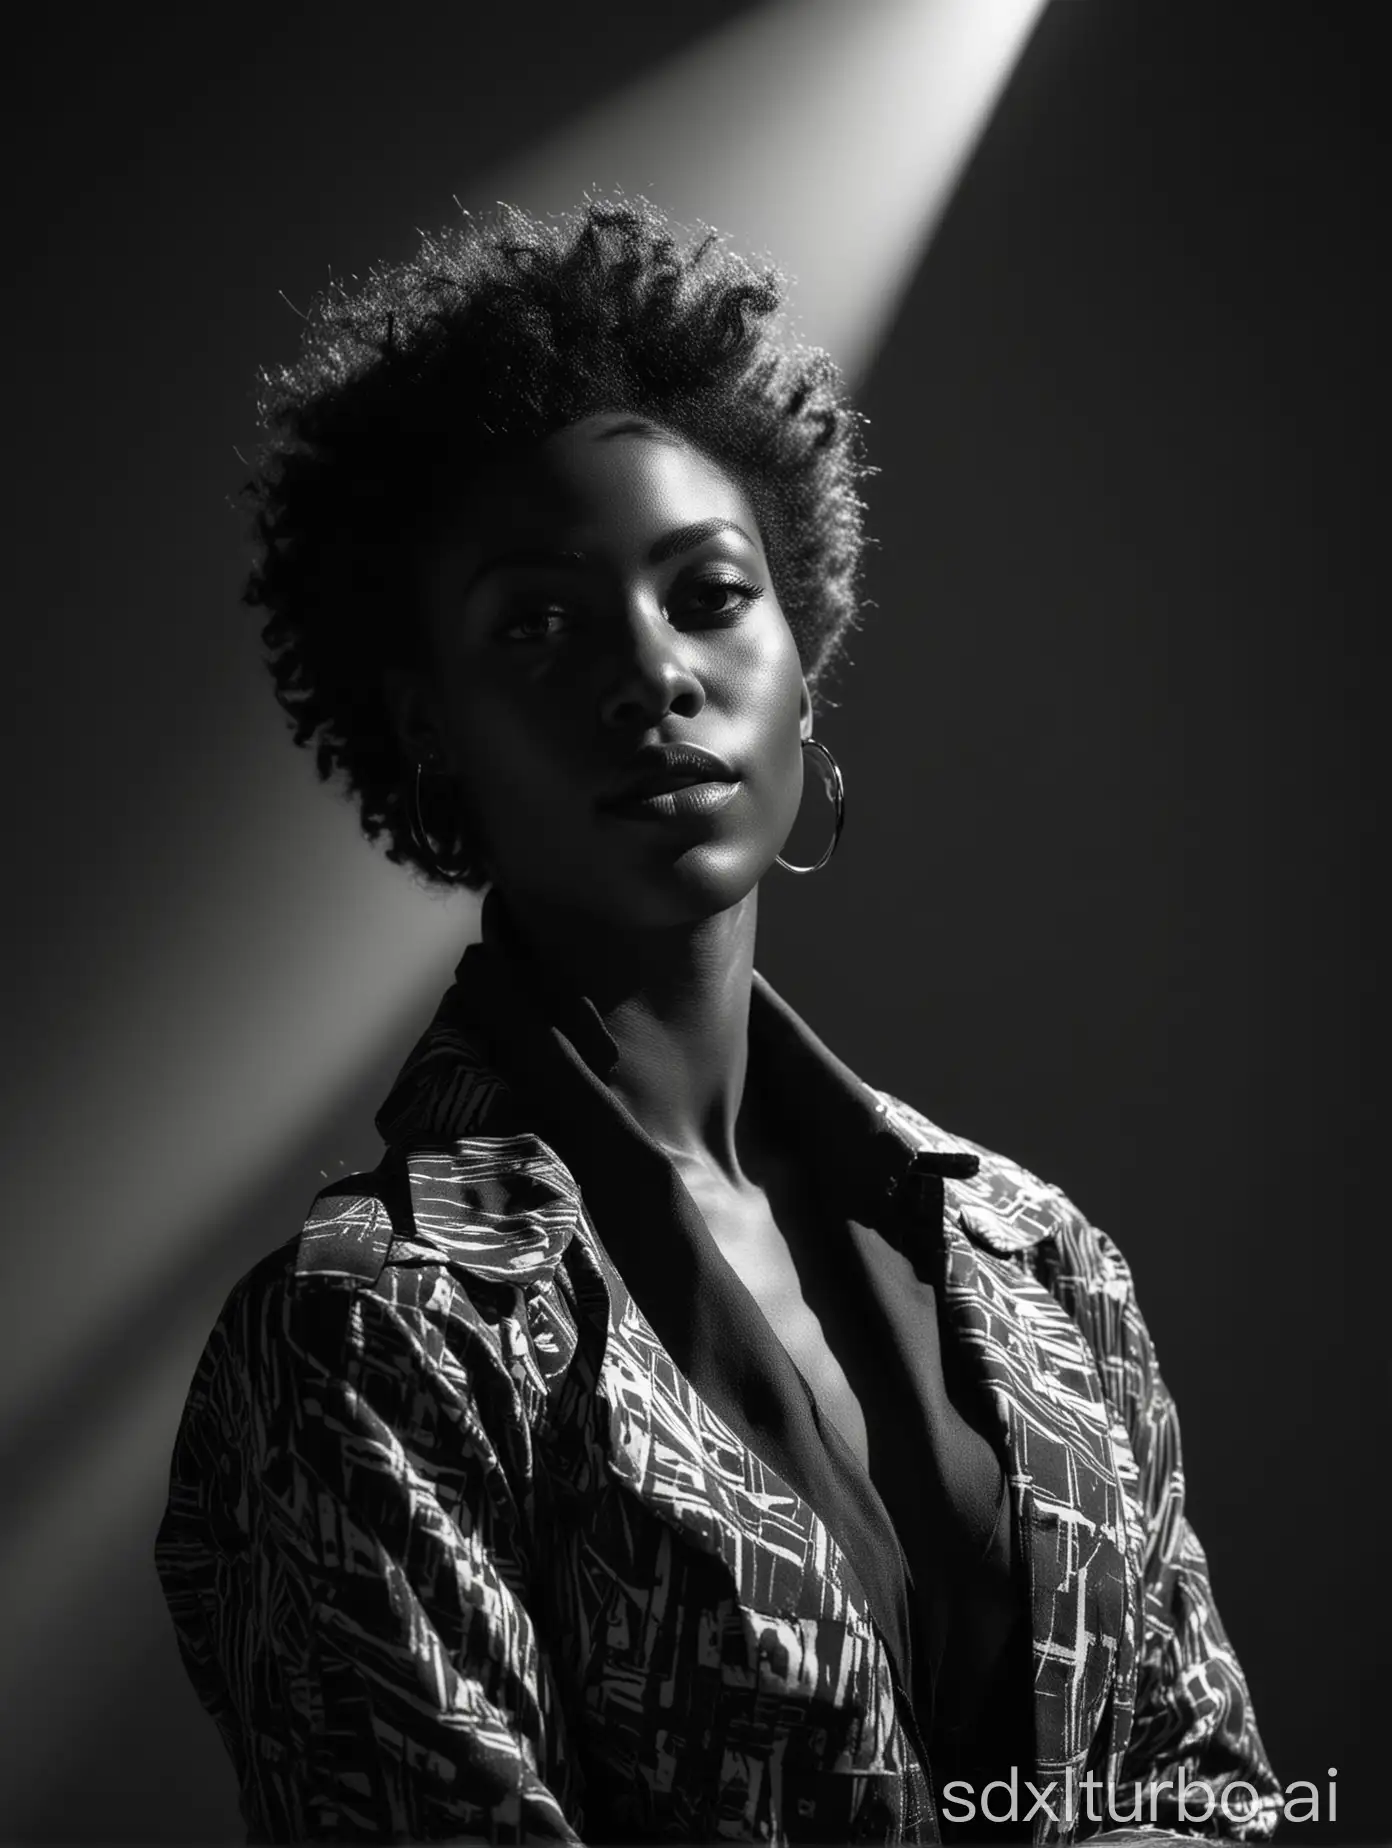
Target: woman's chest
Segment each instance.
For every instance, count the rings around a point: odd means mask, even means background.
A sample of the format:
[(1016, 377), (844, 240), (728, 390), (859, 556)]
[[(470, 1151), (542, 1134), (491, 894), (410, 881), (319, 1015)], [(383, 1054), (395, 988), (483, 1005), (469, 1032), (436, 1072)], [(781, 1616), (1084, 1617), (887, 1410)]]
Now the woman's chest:
[(810, 1307), (794, 1252), (800, 1228), (790, 1222), (786, 1207), (777, 1217), (764, 1195), (744, 1196), (687, 1181), (688, 1186), (722, 1256), (733, 1269), (811, 1389), (821, 1413), (834, 1424), (863, 1467), (868, 1468), (868, 1437), (865, 1411), (838, 1356), (842, 1331), (825, 1308), (820, 1316)]

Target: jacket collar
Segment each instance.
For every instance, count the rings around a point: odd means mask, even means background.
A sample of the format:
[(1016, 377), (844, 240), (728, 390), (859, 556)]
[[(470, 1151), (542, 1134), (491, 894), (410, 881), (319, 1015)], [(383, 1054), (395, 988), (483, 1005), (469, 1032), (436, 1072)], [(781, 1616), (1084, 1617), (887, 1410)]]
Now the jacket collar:
[[(821, 1041), (756, 969), (751, 994), (750, 1031), (753, 1056), (772, 1061), (787, 1075), (786, 1091), (796, 1102), (802, 1147), (838, 1151), (836, 1182), (854, 1210), (879, 1214), (887, 1202), (924, 1223), (943, 1210), (971, 1239), (997, 1256), (1013, 1257), (1028, 1250), (1058, 1230), (1052, 1194), (1030, 1176), (1012, 1171), (1007, 1185), (980, 1145), (952, 1135), (910, 1106), (863, 1081)], [(537, 1021), (548, 1022), (579, 1062), (599, 1080), (607, 1080), (618, 1060), (618, 1048), (592, 1001), (556, 981), (535, 962), (521, 958), (503, 912), (490, 893), (483, 907), (484, 943), (467, 948), (433, 1018), (409, 1054), (374, 1120), (388, 1146), (434, 1145), (463, 1181), (475, 1165), (488, 1179), (497, 1173), (498, 1138), (522, 1135), (536, 1127), (525, 1119), (491, 1051), (477, 992), (506, 978), (512, 999)], [(477, 1224), (470, 1247), (471, 1268), (492, 1268), (488, 1240), (500, 1245), (495, 1260), (515, 1274), (501, 1247), (511, 1235), (503, 1224)], [(553, 1268), (569, 1235), (559, 1226), (532, 1258), (539, 1269)], [(543, 1163), (546, 1145), (534, 1136), (530, 1157)], [(414, 1193), (427, 1184), (415, 1175)]]

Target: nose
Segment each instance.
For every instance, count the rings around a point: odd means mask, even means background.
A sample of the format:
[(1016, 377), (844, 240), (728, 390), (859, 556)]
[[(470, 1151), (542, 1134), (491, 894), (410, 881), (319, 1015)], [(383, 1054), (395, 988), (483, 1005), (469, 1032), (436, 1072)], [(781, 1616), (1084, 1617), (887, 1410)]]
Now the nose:
[(705, 705), (705, 690), (685, 651), (683, 637), (658, 610), (634, 610), (625, 626), (623, 643), (613, 663), (609, 683), (601, 699), (600, 715), (603, 725), (619, 728), (647, 727), (670, 713), (693, 718)]

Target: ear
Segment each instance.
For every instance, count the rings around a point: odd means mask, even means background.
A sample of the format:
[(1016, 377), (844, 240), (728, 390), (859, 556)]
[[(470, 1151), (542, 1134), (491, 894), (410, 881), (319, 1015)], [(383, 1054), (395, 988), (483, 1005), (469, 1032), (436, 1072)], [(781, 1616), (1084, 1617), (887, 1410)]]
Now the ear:
[(800, 740), (805, 743), (813, 734), (814, 713), (813, 708), (813, 698), (805, 674), (801, 681), (800, 704)]
[(426, 677), (417, 671), (403, 668), (388, 668), (383, 675), (383, 693), (399, 745), (408, 763), (439, 763), (444, 757), (443, 729), (439, 722), (433, 692)]

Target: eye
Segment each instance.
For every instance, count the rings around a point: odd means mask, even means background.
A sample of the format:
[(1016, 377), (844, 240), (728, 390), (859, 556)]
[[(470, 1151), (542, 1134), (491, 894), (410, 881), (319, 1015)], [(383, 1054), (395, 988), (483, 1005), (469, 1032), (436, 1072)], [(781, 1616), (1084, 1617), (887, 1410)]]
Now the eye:
[(736, 619), (757, 599), (764, 594), (762, 589), (742, 579), (728, 576), (708, 576), (694, 580), (686, 587), (677, 600), (678, 609), (696, 619), (718, 622)]
[(508, 616), (499, 626), (498, 633), (505, 641), (526, 644), (533, 644), (550, 640), (568, 624), (570, 613), (564, 606), (553, 603), (519, 610)]

